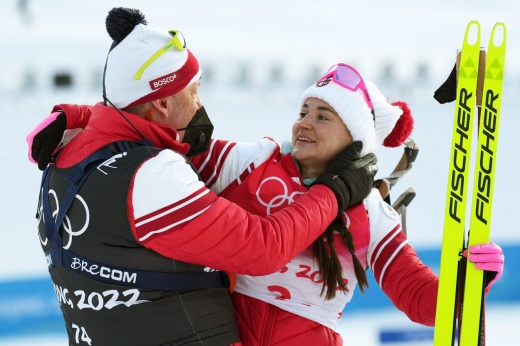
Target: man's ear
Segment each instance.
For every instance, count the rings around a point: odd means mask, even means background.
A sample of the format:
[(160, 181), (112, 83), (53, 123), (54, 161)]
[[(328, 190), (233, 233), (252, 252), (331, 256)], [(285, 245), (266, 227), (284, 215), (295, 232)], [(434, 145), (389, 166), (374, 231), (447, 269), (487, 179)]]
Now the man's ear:
[(168, 97), (166, 98), (162, 98), (157, 100), (151, 101), (150, 102), (152, 107), (157, 115), (162, 118), (167, 118), (168, 116), (168, 112), (169, 102), (171, 102)]

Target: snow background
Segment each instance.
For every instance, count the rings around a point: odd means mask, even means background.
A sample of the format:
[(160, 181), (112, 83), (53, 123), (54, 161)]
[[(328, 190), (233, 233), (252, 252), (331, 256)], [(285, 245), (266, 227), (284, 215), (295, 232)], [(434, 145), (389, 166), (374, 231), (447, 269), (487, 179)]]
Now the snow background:
[[(456, 50), (460, 47), (466, 25), (471, 19), (481, 22), (481, 45), (486, 47), (493, 23), (501, 21), (506, 24), (508, 38), (500, 136), (492, 219), (492, 240), (500, 244), (520, 244), (520, 234), (515, 216), (519, 206), (520, 189), (515, 182), (515, 173), (520, 166), (515, 158), (517, 133), (520, 123), (514, 103), (520, 90), (520, 4), (513, 0), (407, 1), (283, 0), (244, 1), (178, 0), (136, 1), (4, 0), (0, 4), (2, 19), (0, 23), (0, 113), (4, 123), (0, 130), (4, 145), (0, 189), (4, 195), (0, 210), (0, 233), (5, 245), (0, 254), (0, 282), (48, 275), (36, 233), (35, 212), (41, 172), (27, 160), (26, 135), (50, 110), (54, 103), (93, 103), (100, 99), (101, 73), (110, 43), (104, 24), (108, 10), (117, 6), (136, 7), (144, 13), (149, 22), (166, 28), (181, 29), (203, 68), (202, 100), (215, 126), (215, 137), (235, 140), (252, 141), (267, 135), (279, 141), (289, 139), (291, 126), (299, 111), (298, 103), (301, 92), (331, 65), (338, 62), (347, 62), (356, 67), (366, 79), (374, 81), (391, 101), (400, 100), (408, 102), (414, 115), (416, 126), (412, 137), (420, 146), (419, 156), (412, 170), (394, 190), (394, 198), (411, 185), (419, 193), (408, 210), (407, 224), (410, 243), (418, 249), (439, 248), (441, 243), (454, 104), (440, 105), (432, 97), (434, 90), (445, 80), (454, 65)], [(355, 344), (378, 345), (377, 336), (381, 323), (410, 326), (405, 317), (394, 309), (383, 314), (368, 312), (344, 317), (344, 339)], [(520, 308), (517, 301), (512, 304), (490, 307), (488, 317), (488, 345), (499, 345), (519, 338)], [(379, 152), (380, 177), (390, 173), (402, 154), (402, 149), (384, 149)], [(52, 81), (56, 73), (73, 74), (74, 88), (56, 88)], [(66, 344), (63, 338), (38, 339), (38, 345)], [(27, 339), (5, 341), (0, 340), (0, 345), (25, 345), (34, 343)]]

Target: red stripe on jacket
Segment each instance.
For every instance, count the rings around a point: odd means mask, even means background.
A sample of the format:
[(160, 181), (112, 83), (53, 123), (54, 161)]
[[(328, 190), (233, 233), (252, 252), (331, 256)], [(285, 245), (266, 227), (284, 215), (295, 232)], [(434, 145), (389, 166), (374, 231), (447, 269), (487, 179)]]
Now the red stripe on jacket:
[[(192, 164), (196, 167), (201, 178), (205, 183), (209, 189), (218, 179), (221, 173), (223, 164), (232, 148), (236, 145), (236, 143), (222, 140), (211, 140), (210, 148), (207, 152), (191, 159)], [(214, 155), (214, 153), (219, 153), (218, 155)]]
[(382, 288), (386, 270), (393, 260), (407, 243), (406, 235), (402, 231), (400, 225), (395, 225), (397, 226), (381, 240), (372, 254), (370, 262), (373, 273), (376, 280)]
[(189, 196), (183, 199), (136, 219), (136, 232), (140, 241), (144, 241), (155, 235), (171, 231), (199, 215), (216, 199), (215, 195), (211, 193), (206, 188), (202, 188)]

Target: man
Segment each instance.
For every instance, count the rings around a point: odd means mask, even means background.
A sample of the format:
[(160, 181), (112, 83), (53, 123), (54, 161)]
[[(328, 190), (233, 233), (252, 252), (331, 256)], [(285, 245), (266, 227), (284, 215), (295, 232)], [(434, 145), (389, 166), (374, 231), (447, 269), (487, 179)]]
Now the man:
[[(198, 95), (200, 68), (194, 55), (187, 48), (181, 33), (148, 26), (139, 10), (115, 8), (106, 17), (107, 30), (114, 41), (107, 58), (104, 80), (104, 103), (91, 108), (88, 123), (61, 151), (54, 164), (45, 169), (39, 204), (39, 235), (65, 321), (70, 344), (117, 345), (227, 345), (239, 342), (225, 272), (262, 275), (278, 270), (305, 248), (347, 207), (360, 202), (369, 192), (373, 182), (375, 159), (352, 162), (361, 149), (351, 148), (342, 153), (307, 192), (298, 196), (290, 206), (266, 218), (255, 216), (209, 191), (187, 159), (206, 150), (213, 128)], [(45, 152), (36, 139), (32, 146), (40, 165), (39, 153)], [(44, 123), (64, 123), (64, 116), (56, 114)]]

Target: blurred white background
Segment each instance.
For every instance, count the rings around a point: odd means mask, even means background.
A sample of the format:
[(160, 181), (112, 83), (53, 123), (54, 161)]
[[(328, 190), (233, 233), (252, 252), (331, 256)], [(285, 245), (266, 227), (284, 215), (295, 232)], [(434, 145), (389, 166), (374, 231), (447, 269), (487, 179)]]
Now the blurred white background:
[[(520, 87), (520, 5), (515, 0), (474, 0), (423, 2), (404, 1), (284, 0), (245, 1), (213, 0), (141, 1), (3, 0), (0, 4), (0, 62), (0, 115), (2, 119), (3, 159), (0, 188), (4, 195), (0, 210), (0, 233), (5, 245), (0, 254), (0, 283), (46, 277), (47, 269), (38, 241), (34, 217), (41, 172), (27, 160), (26, 135), (50, 110), (55, 103), (93, 103), (100, 100), (102, 70), (111, 41), (105, 30), (105, 18), (110, 8), (120, 6), (140, 8), (150, 23), (170, 29), (181, 29), (190, 48), (203, 67), (202, 100), (215, 126), (214, 137), (250, 141), (266, 136), (282, 141), (290, 138), (290, 128), (298, 113), (299, 96), (306, 87), (334, 63), (345, 62), (355, 66), (365, 78), (374, 81), (391, 101), (402, 100), (410, 104), (417, 125), (412, 137), (420, 146), (419, 156), (412, 170), (393, 192), (394, 198), (411, 185), (419, 192), (408, 210), (407, 224), (410, 243), (419, 250), (439, 249), (441, 243), (454, 104), (439, 105), (433, 98), (433, 92), (446, 79), (454, 64), (456, 51), (460, 48), (465, 28), (469, 20), (479, 20), (482, 32), (481, 45), (486, 46), (494, 23), (500, 21), (506, 23), (508, 39), (501, 125), (492, 222), (492, 240), (502, 245), (520, 245), (520, 234), (515, 216), (519, 206), (520, 188), (515, 183), (516, 171), (520, 166), (515, 158), (520, 121), (515, 106)], [(379, 345), (378, 336), (383, 328), (406, 328), (415, 326), (394, 309), (386, 310), (384, 315), (360, 309), (350, 315), (345, 311), (343, 324), (345, 344)], [(488, 319), (488, 345), (499, 345), (520, 338), (520, 332), (512, 328), (520, 322), (519, 299), (504, 304), (491, 304)], [(380, 177), (390, 173), (402, 153), (402, 149), (384, 149), (379, 152)], [(0, 332), (0, 345), (42, 344), (67, 344), (63, 337), (44, 339), (3, 339)], [(5, 307), (0, 286), (0, 315), (10, 309)], [(508, 284), (520, 288), (516, 279), (509, 278)], [(359, 293), (354, 299), (363, 299)]]

